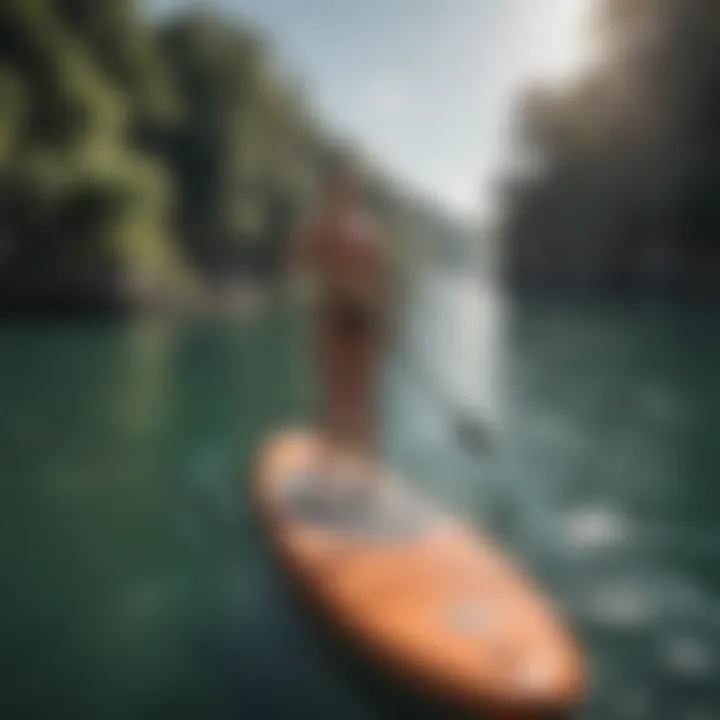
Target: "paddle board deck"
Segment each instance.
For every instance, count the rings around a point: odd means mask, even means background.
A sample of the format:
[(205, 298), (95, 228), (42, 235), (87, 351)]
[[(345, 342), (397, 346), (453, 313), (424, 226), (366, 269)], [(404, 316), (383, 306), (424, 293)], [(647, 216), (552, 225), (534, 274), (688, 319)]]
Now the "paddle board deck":
[(415, 688), (460, 707), (497, 718), (552, 717), (576, 706), (583, 692), (585, 676), (582, 660), (572, 637), (552, 609), (490, 541), (448, 515), (425, 503), (401, 481), (383, 482), (375, 500), (330, 501), (328, 493), (318, 491), (317, 464), (323, 443), (313, 432), (289, 432), (272, 437), (259, 454), (254, 485), (257, 507), (282, 563), (304, 587), (314, 604), (378, 665)]

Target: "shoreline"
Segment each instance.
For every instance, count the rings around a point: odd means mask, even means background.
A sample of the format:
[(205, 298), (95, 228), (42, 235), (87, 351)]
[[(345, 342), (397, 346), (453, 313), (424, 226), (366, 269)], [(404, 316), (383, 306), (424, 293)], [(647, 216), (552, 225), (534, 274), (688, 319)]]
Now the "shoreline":
[(24, 297), (20, 295), (0, 297), (0, 321), (25, 320), (77, 320), (99, 318), (124, 319), (143, 316), (154, 316), (211, 318), (228, 317), (236, 319), (251, 320), (263, 311), (275, 291), (269, 283), (247, 281), (227, 288), (208, 288), (190, 293), (149, 293), (144, 296), (131, 299), (98, 295), (88, 293), (64, 294)]
[[(130, 299), (87, 293), (67, 293), (30, 297), (9, 293), (0, 296), (0, 322), (19, 320), (41, 320), (123, 319), (151, 316), (208, 319), (229, 318), (245, 321), (251, 321), (274, 303), (278, 296), (286, 295), (303, 304), (307, 294), (303, 289), (285, 290), (275, 282), (246, 280), (223, 287), (206, 287), (187, 292), (151, 292)], [(499, 286), (498, 291), (507, 308), (539, 307), (550, 308), (571, 308), (593, 310), (681, 310), (716, 312), (720, 304), (720, 294), (623, 292), (583, 292), (511, 290)]]

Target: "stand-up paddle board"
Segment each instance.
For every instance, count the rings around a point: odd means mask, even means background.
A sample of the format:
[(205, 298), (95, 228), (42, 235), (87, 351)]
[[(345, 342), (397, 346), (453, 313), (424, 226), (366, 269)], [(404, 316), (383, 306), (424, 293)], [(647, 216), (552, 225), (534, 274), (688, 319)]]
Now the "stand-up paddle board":
[(323, 446), (317, 434), (296, 432), (275, 436), (260, 452), (254, 486), (258, 508), (282, 563), (303, 586), (313, 602), (350, 640), (389, 673), (417, 689), (462, 708), (493, 718), (555, 717), (578, 703), (584, 687), (584, 667), (574, 641), (552, 610), (490, 542), (425, 502), (399, 480), (383, 481), (376, 496), (339, 500), (322, 488), (317, 476), (318, 454)]

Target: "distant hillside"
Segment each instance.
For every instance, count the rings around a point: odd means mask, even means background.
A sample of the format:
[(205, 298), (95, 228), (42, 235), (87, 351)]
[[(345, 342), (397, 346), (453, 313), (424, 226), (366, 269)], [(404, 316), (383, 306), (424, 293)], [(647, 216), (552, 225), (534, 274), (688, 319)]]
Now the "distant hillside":
[(651, 0), (644, 2), (601, 0), (593, 35), (602, 52), (598, 62), (571, 86), (538, 88), (528, 93), (520, 109), (519, 140), (527, 156), (529, 172), (506, 179), (506, 221), (500, 234), (506, 282), (516, 293), (666, 296), (692, 298), (720, 298), (720, 36), (716, 4), (700, 0)]
[[(23, 307), (27, 305), (118, 306), (159, 303), (192, 303), (251, 279), (266, 282), (277, 276), (291, 226), (313, 198), (336, 139), (317, 121), (299, 90), (276, 70), (276, 57), (271, 40), (215, 14), (192, 12), (170, 17), (153, 26), (142, 20), (133, 0), (5, 0), (0, 8), (0, 307)], [(398, 245), (407, 255), (414, 252), (416, 234), (447, 238), (450, 227), (416, 203), (398, 195), (379, 174), (375, 189)]]

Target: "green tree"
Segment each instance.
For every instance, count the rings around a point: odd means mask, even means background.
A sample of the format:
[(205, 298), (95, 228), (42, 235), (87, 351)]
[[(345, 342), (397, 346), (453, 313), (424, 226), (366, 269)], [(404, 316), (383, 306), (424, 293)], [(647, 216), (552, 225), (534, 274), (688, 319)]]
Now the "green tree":
[(641, 0), (637, 2), (606, 0), (599, 7), (596, 39), (601, 50), (598, 62), (567, 88), (540, 88), (528, 94), (521, 108), (518, 139), (525, 156), (536, 161), (540, 171), (512, 177), (506, 183), (506, 222), (502, 234), (507, 278), (515, 289), (542, 289), (684, 293), (716, 288), (720, 279), (720, 142), (720, 15), (714, 4), (698, 0)]

